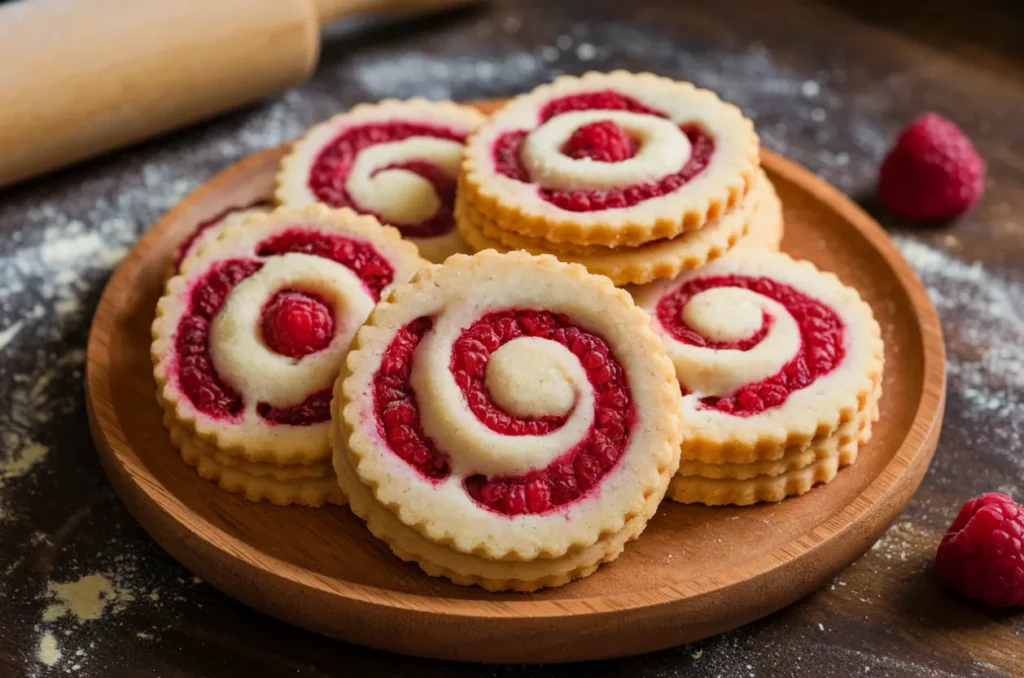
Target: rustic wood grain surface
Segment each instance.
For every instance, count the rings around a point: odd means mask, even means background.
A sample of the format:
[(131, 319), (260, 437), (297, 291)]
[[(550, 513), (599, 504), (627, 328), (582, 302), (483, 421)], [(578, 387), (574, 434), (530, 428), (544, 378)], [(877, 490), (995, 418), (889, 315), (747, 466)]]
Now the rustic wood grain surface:
[[(933, 3), (929, 12), (878, 2), (773, 3), (568, 0), (564, 2), (504, 2), (398, 27), (349, 28), (330, 38), (314, 80), (282, 97), (179, 134), (0, 193), (0, 676), (405, 676), (1024, 676), (1024, 615), (961, 602), (936, 587), (929, 564), (939, 538), (965, 498), (996, 489), (1024, 499), (1024, 359), (1024, 323), (1018, 307), (1024, 288), (1024, 12), (1016, 2)], [(950, 363), (948, 410), (936, 459), (916, 499), (874, 548), (818, 593), (772, 617), (721, 637), (652, 655), (583, 666), (470, 666), (409, 659), (340, 644), (261, 617), (196, 580), (161, 551), (127, 514), (102, 475), (87, 430), (82, 391), (82, 363), (88, 322), (105, 279), (138, 234), (200, 182), (245, 155), (292, 137), (323, 117), (361, 100), (417, 95), (469, 99), (513, 94), (559, 74), (617, 67), (656, 71), (711, 87), (753, 115), (765, 144), (801, 162), (866, 205), (886, 225), (927, 286), (943, 318)], [(876, 207), (871, 197), (876, 169), (889, 140), (904, 123), (923, 110), (938, 110), (964, 127), (990, 165), (986, 197), (972, 213), (952, 224), (926, 228), (904, 225)]]

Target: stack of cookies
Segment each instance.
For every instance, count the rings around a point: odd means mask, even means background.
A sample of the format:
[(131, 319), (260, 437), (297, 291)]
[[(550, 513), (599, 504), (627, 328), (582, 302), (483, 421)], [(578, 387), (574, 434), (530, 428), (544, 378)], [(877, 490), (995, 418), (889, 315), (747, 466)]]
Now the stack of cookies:
[(340, 485), (355, 513), (403, 559), (418, 563), (427, 573), (494, 590), (533, 590), (585, 576), (620, 554), (627, 542), (638, 537), (656, 511), (677, 468), (680, 441), (679, 394), (672, 367), (648, 318), (624, 291), (577, 265), (521, 253), (483, 252), (473, 256), (458, 255), (423, 271), (379, 304), (358, 334), (335, 388), (333, 425), (334, 461)]
[(316, 206), (301, 210), (282, 208), (269, 213), (251, 214), (243, 221), (225, 227), (218, 237), (189, 252), (157, 305), (151, 349), (158, 395), (172, 439), (187, 464), (228, 491), (244, 494), (249, 500), (317, 506), (326, 502), (344, 503), (332, 466), (328, 435), (331, 389), (353, 336), (380, 297), (394, 285), (408, 280), (425, 263), (395, 229), (382, 227), (373, 217)]
[(579, 263), (619, 285), (641, 284), (696, 268), (745, 242), (758, 248), (777, 249), (782, 235), (781, 207), (773, 187), (759, 166), (759, 141), (752, 124), (735, 106), (723, 102), (712, 92), (649, 74), (637, 75), (619, 71), (608, 74), (590, 73), (580, 78), (564, 77), (509, 102), (469, 139), (460, 173), (455, 212), (458, 230), (474, 250), (524, 250), (533, 254), (552, 254), (565, 261)]
[(633, 291), (638, 304), (649, 313), (675, 367), (683, 398), (683, 418), (688, 427), (681, 450), (681, 464), (668, 495), (679, 502), (715, 505), (779, 501), (834, 478), (839, 468), (855, 462), (858, 446), (870, 437), (871, 423), (877, 419), (883, 361), (883, 341), (870, 307), (833, 275), (780, 253), (736, 253), (672, 280), (656, 282)]
[(198, 474), (253, 501), (314, 506), (345, 503), (401, 558), (431, 574), (493, 590), (530, 591), (588, 575), (639, 536), (665, 496), (683, 503), (746, 505), (801, 494), (854, 462), (878, 415), (883, 359), (881, 333), (869, 307), (836, 277), (777, 252), (782, 235), (781, 205), (759, 162), (759, 143), (750, 120), (710, 92), (652, 75), (616, 72), (562, 78), (510, 102), (489, 120), (471, 107), (417, 100), (361, 105), (316, 127), (294, 144), (279, 167), (272, 211), (263, 204), (230, 210), (202, 222), (180, 247), (153, 324), (152, 355), (159, 399), (173, 443)]

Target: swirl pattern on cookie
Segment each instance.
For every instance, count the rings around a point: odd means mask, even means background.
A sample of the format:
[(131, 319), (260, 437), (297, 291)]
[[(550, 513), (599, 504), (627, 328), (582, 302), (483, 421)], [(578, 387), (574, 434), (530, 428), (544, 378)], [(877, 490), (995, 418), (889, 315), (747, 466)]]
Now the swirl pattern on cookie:
[(750, 461), (781, 456), (785, 448), (831, 434), (841, 423), (851, 420), (867, 401), (882, 370), (883, 348), (879, 326), (857, 292), (807, 262), (797, 262), (785, 255), (763, 252), (731, 254), (670, 281), (660, 281), (633, 291), (639, 305), (653, 316), (655, 330), (662, 336), (684, 394), (684, 414), (694, 427), (694, 436), (684, 444), (683, 457), (711, 461)]
[(394, 285), (407, 280), (425, 263), (394, 229), (382, 227), (374, 218), (315, 205), (304, 210), (280, 209), (234, 224), (183, 262), (180, 274), (168, 281), (153, 324), (152, 354), (159, 398), (187, 462), (203, 456), (203, 469), (231, 470), (234, 475), (285, 483), (331, 480), (329, 430), (331, 387), (355, 333), (378, 299)]
[(313, 128), (295, 144), (283, 161), (278, 175), (275, 198), (282, 205), (298, 207), (321, 203), (334, 207), (348, 207), (358, 212), (375, 216), (383, 223), (393, 226), (418, 246), (423, 257), (439, 262), (451, 254), (467, 250), (455, 230), (453, 215), (457, 174), (465, 140), (485, 119), (476, 109), (451, 103), (413, 99), (360, 105)]
[[(536, 562), (507, 578), (540, 584), (565, 569), (582, 572), (621, 549), (623, 529), (639, 533), (649, 500), (662, 493), (678, 462), (678, 391), (671, 367), (642, 312), (608, 281), (550, 257), (484, 252), (473, 257), (455, 256), (443, 266), (427, 269), (376, 308), (357, 338), (335, 390), (334, 462), (343, 490), (367, 501), (353, 500), (353, 509), (401, 553), (415, 553), (410, 559), (442, 569), (456, 567), (474, 583), (501, 581), (490, 561)], [(438, 559), (438, 546), (453, 553)], [(586, 550), (588, 562), (575, 561)]]
[(555, 243), (567, 242), (581, 245), (634, 246), (701, 227), (738, 204), (753, 183), (759, 162), (759, 144), (751, 122), (737, 109), (708, 91), (653, 75), (617, 71), (609, 74), (589, 73), (580, 78), (563, 77), (505, 105), (471, 138), (459, 179), (466, 203), (507, 229)]

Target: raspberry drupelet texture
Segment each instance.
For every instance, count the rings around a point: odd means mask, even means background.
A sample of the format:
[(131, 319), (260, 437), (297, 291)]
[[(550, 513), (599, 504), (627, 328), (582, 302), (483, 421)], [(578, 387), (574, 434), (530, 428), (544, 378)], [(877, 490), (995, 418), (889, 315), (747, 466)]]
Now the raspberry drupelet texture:
[(633, 157), (636, 152), (636, 142), (620, 127), (610, 120), (605, 120), (586, 125), (576, 130), (566, 143), (562, 150), (564, 154), (575, 159), (588, 158), (598, 162), (618, 162)]
[(282, 290), (264, 307), (262, 315), (262, 328), (264, 340), (271, 349), (280, 354), (297, 359), (326, 348), (334, 337), (334, 320), (332, 311), (320, 298), (310, 293), (291, 290)]
[(965, 503), (940, 544), (935, 559), (936, 572), (940, 580), (949, 588), (971, 599), (980, 599), (993, 606), (1008, 607), (1024, 605), (1024, 508), (1005, 495), (997, 493), (988, 493), (972, 499)]
[(901, 132), (894, 146), (887, 154), (880, 169), (878, 185), (879, 198), (893, 212), (903, 218), (917, 220), (938, 220), (952, 218), (966, 211), (980, 198), (983, 192), (985, 176), (985, 165), (968, 137), (952, 122), (934, 113), (929, 113), (916, 119)]

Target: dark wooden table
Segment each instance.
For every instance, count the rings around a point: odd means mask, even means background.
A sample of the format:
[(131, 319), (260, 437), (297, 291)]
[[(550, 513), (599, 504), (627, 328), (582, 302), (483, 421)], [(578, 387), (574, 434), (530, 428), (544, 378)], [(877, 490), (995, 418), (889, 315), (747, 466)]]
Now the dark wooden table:
[[(1021, 4), (932, 2), (927, 13), (910, 10), (914, 3), (824, 2), (801, 6), (781, 3), (552, 0), (500, 3), (405, 25), (343, 30), (329, 40), (314, 80), (278, 98), (211, 123), (0, 193), (0, 650), (0, 676), (403, 676), (882, 676), (1024, 676), (1024, 615), (966, 604), (937, 588), (929, 565), (939, 538), (964, 499), (996, 489), (1024, 500), (1024, 314), (1024, 24)], [(83, 349), (92, 312), (108, 273), (138, 234), (189, 191), (226, 165), (258, 149), (292, 138), (313, 123), (358, 101), (415, 95), (463, 99), (511, 95), (561, 74), (613, 68), (655, 71), (713, 88), (754, 116), (765, 145), (787, 154), (862, 201), (886, 225), (926, 283), (944, 320), (950, 363), (949, 399), (943, 435), (934, 463), (916, 499), (875, 547), (814, 596), (746, 628), (679, 649), (581, 667), (471, 666), (410, 659), (353, 647), (284, 625), (249, 610), (197, 580), (163, 553), (135, 523), (104, 480), (89, 437), (82, 393)], [(902, 224), (876, 207), (871, 197), (876, 169), (890, 139), (905, 122), (926, 109), (954, 118), (974, 140), (990, 166), (986, 197), (972, 213), (952, 224), (924, 229)], [(75, 581), (78, 596), (62, 609), (57, 585)]]

